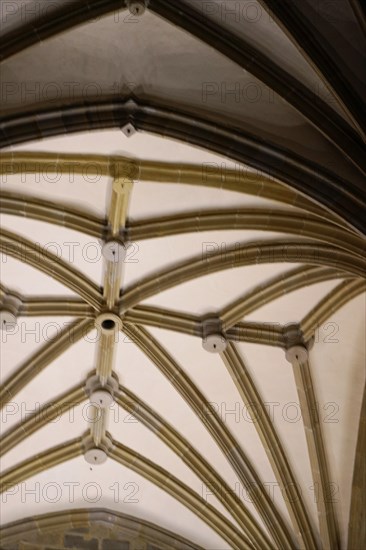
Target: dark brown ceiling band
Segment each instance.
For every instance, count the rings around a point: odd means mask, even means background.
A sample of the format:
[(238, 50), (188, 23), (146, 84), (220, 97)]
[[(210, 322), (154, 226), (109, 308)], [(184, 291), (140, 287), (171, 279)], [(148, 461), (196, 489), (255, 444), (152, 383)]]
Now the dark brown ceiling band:
[[(359, 137), (345, 121), (317, 95), (308, 90), (301, 82), (288, 73), (245, 40), (228, 31), (223, 27), (209, 18), (201, 11), (194, 9), (181, 1), (179, 7), (169, 0), (152, 0), (149, 8), (177, 26), (183, 28), (217, 50), (262, 81), (292, 105), (329, 139), (361, 169), (365, 171), (365, 149)], [(352, 152), (352, 142), (356, 149)], [(362, 115), (362, 109), (358, 113)]]
[[(364, 104), (362, 99), (350, 83), (345, 79), (345, 75), (342, 69), (343, 64), (338, 56), (334, 57), (333, 50), (329, 50), (329, 45), (324, 40), (321, 32), (312, 25), (310, 21), (305, 19), (303, 15), (296, 6), (296, 2), (289, 0), (282, 0), (279, 2), (276, 0), (259, 0), (271, 13), (288, 33), (302, 51), (325, 79), (342, 102), (344, 106), (351, 115), (355, 123), (361, 130), (365, 137), (366, 131), (366, 127), (364, 113)], [(355, 7), (360, 15), (363, 10), (357, 9), (358, 0), (355, 0)], [(319, 17), (317, 22), (319, 26)]]
[(349, 0), (357, 20), (365, 35), (366, 37), (366, 13), (365, 4), (363, 3), (359, 0)]
[(104, 101), (94, 103), (71, 105), (55, 111), (51, 110), (9, 115), (2, 119), (0, 130), (0, 142), (3, 147), (60, 134), (107, 128), (121, 127), (129, 121), (138, 129), (178, 139), (222, 154), (267, 173), (310, 197), (338, 215), (361, 232), (366, 232), (364, 213), (366, 200), (366, 192), (354, 183), (347, 182), (333, 173), (287, 150), (282, 149), (243, 131), (228, 128), (201, 118), (180, 112), (176, 109), (172, 111), (156, 106), (145, 104), (138, 104), (134, 101)]
[[(245, 40), (234, 35), (215, 22), (205, 17), (203, 13), (182, 2), (177, 5), (168, 0), (150, 0), (149, 9), (213, 47), (263, 82), (286, 100), (317, 128), (353, 162), (362, 170), (366, 171), (365, 152), (362, 142), (352, 127), (319, 97)], [(68, 6), (67, 11), (60, 9), (48, 17), (10, 33), (3, 46), (3, 59), (39, 41), (100, 15), (109, 13), (125, 3), (121, 1), (111, 0), (102, 2), (97, 1), (87, 6), (87, 14), (85, 18), (86, 7), (77, 5), (75, 11)]]
[(0, 57), (0, 62), (17, 53), (37, 43), (80, 24), (84, 24), (88, 21), (106, 14), (114, 10), (123, 9), (126, 3), (125, 0), (74, 0), (71, 2), (67, 2), (66, 6), (53, 11), (51, 16), (47, 13), (43, 16), (38, 18), (30, 23), (24, 25), (20, 28), (2, 35), (2, 45)]

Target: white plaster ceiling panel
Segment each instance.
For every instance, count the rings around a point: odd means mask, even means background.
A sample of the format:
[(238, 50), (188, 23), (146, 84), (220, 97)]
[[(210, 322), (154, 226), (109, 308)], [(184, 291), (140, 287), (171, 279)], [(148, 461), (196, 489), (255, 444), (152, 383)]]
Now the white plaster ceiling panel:
[(251, 460), (255, 459), (258, 467), (266, 479), (273, 474), (266, 462), (266, 455), (258, 437), (255, 428), (251, 422), (246, 422), (246, 418), (243, 418), (243, 411), (240, 405), (241, 400), (240, 395), (236, 387), (222, 362), (219, 354), (208, 354), (203, 350), (201, 340), (197, 337), (170, 332), (160, 329), (150, 328), (150, 332), (164, 347), (189, 376), (204, 395), (214, 409), (228, 426), (230, 430), (245, 447)]
[(41, 272), (34, 267), (27, 264), (4, 253), (0, 253), (1, 275), (1, 281), (4, 286), (11, 289), (16, 292), (29, 296), (34, 295), (46, 295), (50, 296), (58, 295), (70, 297), (76, 297), (75, 293), (66, 286), (60, 283), (56, 280)]
[[(204, 395), (212, 407), (226, 425), (244, 450), (252, 464), (254, 465), (268, 489), (276, 483), (275, 477), (253, 422), (250, 421), (250, 415), (242, 400), (238, 391), (225, 366), (219, 354), (209, 354), (202, 349), (202, 341), (198, 338), (171, 332), (160, 329), (151, 328), (150, 331), (154, 336), (158, 340), (189, 376)], [(275, 495), (276, 503), (286, 517), (285, 506), (281, 495), (278, 490)]]
[[(61, 407), (56, 418), (34, 433), (20, 443), (1, 458), (1, 468), (4, 470), (12, 467), (18, 462), (29, 459), (34, 455), (35, 449), (40, 453), (47, 451), (51, 447), (56, 446), (80, 436), (80, 430), (83, 424), (87, 425), (88, 417), (91, 418), (90, 405), (87, 401), (78, 405), (74, 404), (71, 408), (62, 414)], [(41, 417), (42, 413), (36, 403), (32, 406), (25, 402), (20, 402), (19, 406), (23, 406), (23, 419), (30, 415), (31, 410), (36, 411)], [(26, 410), (26, 406), (30, 407)]]
[(245, 316), (245, 320), (263, 322), (287, 324), (300, 322), (315, 306), (341, 282), (340, 278), (311, 285), (286, 294), (259, 308), (255, 311)]
[(151, 361), (150, 362), (139, 349), (125, 337), (118, 345), (116, 369), (121, 384), (138, 396), (141, 400), (145, 402), (161, 416), (168, 419), (169, 423), (185, 437), (201, 452), (208, 462), (218, 464), (218, 471), (231, 484), (235, 477), (226, 459), (208, 433), (201, 421), (192, 411), (189, 406), (179, 394), (168, 380)]
[[(149, 430), (122, 410), (118, 410), (114, 407), (110, 412), (110, 428), (114, 438), (143, 455), (173, 474), (201, 496), (209, 492), (201, 481), (182, 461), (178, 456), (174, 453)], [(4, 470), (13, 466), (20, 459), (25, 460), (33, 456), (35, 447), (39, 452), (44, 452), (49, 448), (60, 444), (71, 439), (79, 437), (82, 424), (87, 428), (92, 413), (90, 404), (87, 400), (79, 405), (75, 405), (63, 414), (59, 414), (55, 419), (23, 441), (1, 458), (1, 468)], [(226, 517), (236, 525), (235, 521), (215, 496), (210, 495), (210, 503)], [(103, 468), (108, 469), (111, 464), (105, 464)], [(23, 418), (27, 415), (23, 406)]]
[(59, 465), (28, 479), (24, 485), (20, 485), (16, 494), (12, 495), (10, 489), (6, 496), (7, 500), (5, 509), (2, 513), (2, 520), (6, 523), (29, 515), (46, 513), (51, 510), (55, 512), (66, 508), (70, 510), (83, 507), (90, 508), (101, 506), (140, 518), (156, 523), (203, 546), (217, 550), (230, 550), (229, 546), (217, 534), (192, 512), (164, 491), (133, 471), (111, 460), (106, 464), (102, 476), (101, 471), (94, 468), (90, 472), (90, 467), (81, 456)]
[(98, 286), (102, 284), (103, 274), (104, 269), (102, 251), (102, 241), (83, 233), (30, 219), (22, 219), (20, 228), (19, 216), (1, 215), (0, 222), (2, 227), (15, 233), (36, 244), (42, 255), (42, 251), (51, 253), (61, 260), (62, 260), (72, 268), (77, 270), (84, 274)]
[[(296, 481), (299, 485), (302, 497), (315, 525), (317, 520), (316, 495), (314, 490), (300, 405), (291, 364), (285, 359), (285, 351), (279, 348), (271, 348), (255, 344), (239, 342), (238, 346), (246, 367), (254, 381), (278, 434), (294, 473)], [(275, 486), (276, 493), (280, 492), (279, 487)]]
[[(156, 272), (169, 269), (173, 265), (192, 259), (201, 258), (203, 263), (213, 254), (220, 252), (224, 258), (226, 252), (246, 244), (256, 244), (260, 242), (269, 242), (274, 241), (289, 242), (293, 236), (269, 231), (228, 230), (224, 231), (195, 231), (192, 227), (192, 232), (187, 234), (137, 241), (132, 244), (125, 261), (126, 268), (125, 273), (125, 286), (139, 283), (140, 279), (151, 276)], [(242, 268), (233, 266), (236, 271)], [(240, 259), (239, 251), (236, 258)]]
[[(94, 366), (95, 345), (96, 335), (91, 332), (83, 337), (80, 341), (73, 343), (69, 348), (64, 351), (62, 355), (50, 363), (45, 369), (40, 372), (11, 400), (16, 405), (9, 408), (9, 414), (4, 413), (6, 420), (6, 429), (10, 428), (17, 422), (24, 419), (24, 410), (35, 410), (49, 401), (54, 401), (61, 395), (84, 381), (88, 373), (93, 370)], [(23, 361), (30, 356), (26, 352), (26, 347), (22, 344), (23, 354)], [(32, 351), (40, 349), (45, 342), (32, 346)], [(60, 325), (68, 319), (57, 319), (56, 321), (52, 320), (52, 323), (56, 322)], [(51, 333), (52, 326), (43, 325), (43, 330), (46, 326), (47, 333)], [(12, 371), (15, 371), (20, 365), (20, 361), (13, 365)], [(2, 374), (5, 379), (6, 368)], [(32, 342), (31, 336), (26, 340)], [(7, 365), (4, 359), (3, 364)], [(82, 424), (78, 426), (82, 429)], [(38, 332), (38, 326), (35, 330)]]
[(29, 318), (21, 317), (18, 324), (5, 331), (1, 331), (1, 342), (0, 351), (2, 360), (1, 365), (0, 374), (2, 382), (17, 369), (17, 367), (48, 342), (52, 342), (61, 332), (73, 322), (73, 318), (69, 317), (56, 318), (52, 317), (34, 317)]
[(337, 312), (333, 313), (329, 319), (321, 325), (315, 335), (315, 344), (310, 353), (310, 364), (314, 383), (319, 402), (324, 404), (322, 412), (322, 427), (329, 460), (334, 503), (337, 509), (342, 535), (342, 545), (346, 547), (347, 529), (349, 514), (354, 460), (358, 433), (357, 429), (360, 413), (363, 393), (365, 388), (366, 358), (365, 338), (366, 328), (365, 322), (366, 296), (362, 294), (345, 305)]
[(238, 298), (248, 291), (260, 284), (263, 280), (271, 278), (297, 266), (297, 264), (265, 264), (231, 268), (184, 283), (175, 288), (168, 289), (142, 302), (145, 305), (174, 309), (188, 313), (197, 314), (203, 314), (222, 309), (230, 303)]
[[(240, 499), (244, 500), (247, 507), (259, 523), (263, 526), (263, 521), (257, 512), (245, 489), (223, 453), (208, 432), (200, 418), (194, 413), (168, 380), (150, 360), (126, 337), (119, 339), (116, 366), (116, 370), (121, 384), (130, 390), (162, 417), (168, 419), (169, 424), (173, 426), (215, 469)], [(210, 488), (204, 485), (203, 489), (205, 498), (211, 499)], [(132, 423), (134, 418), (133, 414), (126, 417), (122, 416), (126, 423)], [(202, 407), (201, 415), (210, 414), (206, 409)], [(159, 330), (159, 334), (165, 331)]]
[[(107, 199), (110, 182), (110, 178), (104, 177), (99, 174), (94, 174), (87, 166), (83, 174), (78, 174), (73, 171), (69, 174), (56, 173), (49, 168), (46, 168), (35, 174), (27, 173), (17, 174), (13, 175), (5, 174), (0, 175), (0, 185), (2, 190), (23, 195), (51, 201), (56, 205), (60, 204), (79, 208), (88, 213), (104, 217), (107, 206)], [(73, 144), (70, 142), (68, 152), (73, 151)], [(43, 151), (53, 150), (45, 146), (40, 149)], [(37, 148), (32, 146), (25, 149), (35, 151)]]
[[(164, 183), (157, 183), (137, 181), (134, 185), (130, 205), (130, 219), (136, 221), (149, 217), (194, 211), (201, 212), (214, 209), (257, 207), (266, 207), (270, 209), (284, 209), (282, 204), (260, 196), (261, 190), (260, 184), (258, 184), (258, 195), (247, 195), (237, 192), (198, 186), (177, 184), (171, 185)], [(223, 181), (225, 177), (225, 170), (229, 167), (217, 157), (215, 164), (202, 163), (202, 180), (205, 181), (206, 175), (210, 169), (215, 168), (222, 171)], [(252, 173), (238, 164), (234, 168), (238, 176)], [(286, 205), (287, 209), (292, 211), (294, 207)]]
[[(201, 496), (205, 495), (206, 489), (205, 485), (199, 477), (193, 473), (187, 465), (167, 446), (161, 441), (157, 435), (147, 428), (140, 422), (128, 415), (123, 410), (119, 413), (111, 411), (110, 418), (110, 430), (114, 438), (143, 455), (147, 457), (155, 463), (166, 469)], [(237, 523), (214, 495), (209, 502), (222, 513), (226, 517), (235, 524)], [(115, 421), (122, 418), (128, 421)]]

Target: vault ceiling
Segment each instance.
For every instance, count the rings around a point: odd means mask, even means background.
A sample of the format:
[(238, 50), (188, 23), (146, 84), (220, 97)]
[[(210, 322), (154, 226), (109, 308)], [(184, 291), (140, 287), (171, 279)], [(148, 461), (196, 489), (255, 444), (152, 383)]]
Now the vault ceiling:
[[(87, 537), (100, 550), (113, 539), (123, 548), (276, 549), (359, 549), (363, 539), (361, 490), (364, 416), (365, 326), (364, 150), (361, 94), (364, 17), (358, 0), (332, 2), (322, 7), (312, 3), (220, 2), (151, 0), (142, 16), (128, 10), (124, 1), (71, 2), (4, 2), (2, 14), (1, 100), (1, 308), (2, 503), (3, 547), (8, 550), (29, 544), (65, 546), (71, 531), (93, 524)], [(110, 411), (88, 403), (99, 385), (114, 396)], [(83, 457), (100, 452), (107, 457), (105, 463), (89, 465)], [(117, 262), (107, 246), (116, 251), (125, 253)], [(38, 526), (38, 540), (34, 542), (34, 520)]]

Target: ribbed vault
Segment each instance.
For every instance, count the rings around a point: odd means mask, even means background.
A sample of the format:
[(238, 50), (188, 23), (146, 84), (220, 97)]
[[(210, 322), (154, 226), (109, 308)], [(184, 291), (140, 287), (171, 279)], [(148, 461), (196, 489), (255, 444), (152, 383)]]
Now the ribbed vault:
[[(3, 11), (2, 95), (0, 197), (2, 270), (0, 292), (3, 364), (0, 395), (3, 424), (1, 439), (4, 549), (27, 548), (27, 544), (64, 546), (72, 530), (96, 541), (95, 550), (104, 550), (104, 540), (129, 548), (292, 549), (359, 549), (363, 543), (362, 517), (364, 422), (364, 328), (365, 316), (364, 160), (360, 60), (365, 39), (363, 11), (358, 2), (342, 0), (323, 7), (315, 19), (313, 3), (206, 2), (151, 0), (142, 16), (144, 2), (107, 1), (73, 2), (66, 3), (14, 2)], [(98, 502), (87, 496), (48, 498), (41, 492), (50, 485), (64, 488), (71, 484), (101, 488)], [(96, 385), (113, 394), (114, 402), (109, 410), (89, 402)], [(82, 456), (97, 449), (107, 456), (107, 462), (89, 467)], [(38, 503), (22, 493), (31, 489), (41, 491)], [(284, 415), (292, 407), (298, 407), (299, 419)], [(332, 56), (338, 37), (346, 47)], [(352, 30), (358, 47), (347, 44)], [(216, 334), (214, 349), (205, 351)]]

